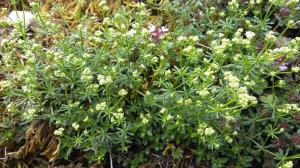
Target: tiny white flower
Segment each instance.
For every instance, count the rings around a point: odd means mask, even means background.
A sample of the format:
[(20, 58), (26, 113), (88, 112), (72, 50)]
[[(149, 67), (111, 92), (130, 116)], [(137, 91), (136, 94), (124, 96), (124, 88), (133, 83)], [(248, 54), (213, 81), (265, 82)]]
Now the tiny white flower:
[(72, 127), (76, 130), (78, 130), (80, 126), (79, 125), (79, 124), (75, 122), (76, 123), (72, 123)]
[(120, 89), (122, 90), (119, 90), (118, 95), (121, 96), (125, 96), (129, 93), (124, 89)]
[(127, 34), (128, 36), (132, 37), (136, 34), (136, 30), (132, 29), (130, 29)]
[(142, 123), (145, 124), (149, 123), (149, 119), (147, 117), (146, 118), (144, 114), (141, 115)]
[(213, 128), (209, 127), (205, 129), (204, 132), (205, 135), (209, 136), (215, 133), (215, 130)]
[(157, 63), (158, 62), (158, 58), (156, 57), (152, 57), (151, 61), (154, 63)]
[(204, 90), (198, 91), (197, 90), (197, 94), (199, 94), (199, 96), (205, 96), (209, 95), (209, 92), (207, 88), (202, 89)]
[(191, 46), (189, 46), (183, 49), (184, 54), (185, 53), (190, 53), (190, 51), (193, 51), (191, 50), (195, 48)]
[(117, 111), (119, 113), (120, 113), (124, 110), (122, 108), (118, 108)]
[(289, 161), (285, 163), (280, 166), (279, 168), (293, 168), (293, 162), (291, 161)]
[(300, 67), (292, 67), (291, 70), (296, 73), (300, 72)]
[(180, 42), (188, 40), (187, 39), (187, 37), (183, 36), (180, 36), (176, 39)]
[(62, 127), (54, 131), (54, 135), (60, 136), (63, 135), (64, 129), (64, 127), (63, 129)]
[(98, 29), (95, 33), (96, 36), (100, 37), (103, 33), (103, 32), (99, 30)]
[(102, 103), (97, 104), (95, 108), (97, 111), (100, 111), (105, 109), (107, 105), (106, 102), (102, 102)]
[(265, 39), (267, 41), (273, 42), (277, 40), (276, 39), (275, 32), (271, 31), (270, 31), (266, 34)]
[(227, 141), (230, 145), (233, 141), (233, 139), (231, 137), (227, 136), (225, 137), (226, 143)]
[(255, 33), (251, 31), (246, 31), (245, 36), (248, 38), (246, 39), (251, 39), (249, 40), (253, 39), (254, 35), (255, 37)]
[(198, 36), (190, 36), (189, 39), (190, 39), (194, 42), (197, 42), (199, 40)]
[(169, 68), (166, 72), (165, 70), (165, 75), (168, 76), (172, 74), (170, 73), (172, 73), (170, 69)]

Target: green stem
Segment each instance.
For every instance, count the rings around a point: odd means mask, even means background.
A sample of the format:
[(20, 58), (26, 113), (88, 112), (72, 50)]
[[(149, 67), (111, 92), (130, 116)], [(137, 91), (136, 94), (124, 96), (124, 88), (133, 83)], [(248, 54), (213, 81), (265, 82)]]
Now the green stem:
[[(262, 55), (268, 48), (268, 43), (267, 43), (260, 53), (258, 55), (255, 60), (255, 61), (251, 66), (246, 72), (243, 76), (243, 78), (248, 75), (255, 66), (259, 61), (259, 59)], [(288, 29), (290, 27), (286, 27), (278, 37), (277, 39), (283, 35)], [(276, 41), (274, 43), (273, 41), (270, 45), (270, 47), (274, 45)]]

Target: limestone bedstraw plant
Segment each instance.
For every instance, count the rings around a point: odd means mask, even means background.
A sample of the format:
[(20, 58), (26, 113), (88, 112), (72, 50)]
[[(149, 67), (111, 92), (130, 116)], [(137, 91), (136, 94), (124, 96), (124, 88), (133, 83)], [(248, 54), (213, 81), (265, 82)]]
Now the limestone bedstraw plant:
[[(138, 3), (131, 6), (123, 6), (112, 15), (105, 17), (101, 22), (103, 26), (96, 30), (90, 30), (87, 25), (81, 23), (68, 35), (64, 35), (60, 40), (54, 40), (51, 46), (45, 46), (34, 38), (25, 37), (16, 30), (6, 39), (1, 41), (2, 71), (5, 75), (0, 88), (4, 93), (2, 99), (7, 111), (7, 118), (23, 123), (16, 127), (22, 128), (33, 121), (44, 120), (55, 127), (54, 134), (61, 142), (60, 158), (69, 159), (72, 152), (81, 151), (90, 163), (100, 163), (109, 156), (124, 167), (135, 165), (140, 156), (144, 155), (168, 153), (170, 146), (174, 147), (172, 155), (176, 161), (186, 154), (195, 157), (198, 163), (205, 160), (213, 167), (222, 167), (226, 166), (247, 167), (264, 164), (272, 166), (291, 167), (294, 159), (299, 158), (299, 145), (297, 139), (299, 135), (299, 106), (296, 102), (299, 95), (299, 57), (300, 37), (293, 37), (285, 46), (277, 47), (276, 42), (288, 31), (299, 24), (295, 21), (285, 25), (282, 31), (276, 30), (280, 23), (276, 21), (275, 13), (285, 6), (291, 8), (290, 15), (300, 6), (296, 1), (283, 2), (243, 1), (233, 0), (227, 3), (219, 1), (183, 1), (177, 0), (173, 2), (164, 2), (157, 10), (168, 19), (163, 22), (151, 20), (151, 8), (143, 3)], [(99, 5), (103, 9), (109, 7), (102, 0)], [(52, 34), (60, 30), (51, 29)], [(216, 13), (219, 8), (223, 13)], [(258, 42), (263, 47), (257, 48)]]

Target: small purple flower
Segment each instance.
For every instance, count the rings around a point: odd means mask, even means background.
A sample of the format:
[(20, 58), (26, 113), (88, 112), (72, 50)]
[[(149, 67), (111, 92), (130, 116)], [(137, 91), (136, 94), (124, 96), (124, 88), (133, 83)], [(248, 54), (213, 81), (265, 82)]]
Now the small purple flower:
[(289, 67), (285, 64), (281, 65), (280, 64), (279, 69), (282, 71), (284, 71), (288, 69)]
[(290, 15), (290, 9), (286, 7), (285, 8), (281, 8), (279, 12), (280, 15), (286, 17)]
[(276, 63), (279, 64), (283, 62), (286, 58), (285, 56), (281, 57), (280, 57), (275, 60)]
[(149, 31), (151, 34), (151, 39), (155, 41), (158, 41), (161, 36), (162, 38), (165, 34), (166, 33), (167, 33), (169, 29), (163, 26), (159, 27), (155, 26), (151, 24), (148, 26)]
[(292, 62), (288, 62), (284, 63), (285, 59), (286, 61), (286, 56), (284, 56), (277, 58), (275, 61), (274, 66), (273, 64), (274, 69), (277, 65), (279, 65), (279, 69), (282, 71), (285, 71), (290, 68), (292, 64), (290, 63)]

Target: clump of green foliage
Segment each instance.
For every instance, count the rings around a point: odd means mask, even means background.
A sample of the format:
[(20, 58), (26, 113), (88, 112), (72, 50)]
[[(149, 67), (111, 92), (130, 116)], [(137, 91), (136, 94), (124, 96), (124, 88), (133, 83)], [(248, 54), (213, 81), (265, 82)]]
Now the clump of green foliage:
[[(215, 1), (166, 1), (159, 5), (138, 3), (133, 6), (124, 6), (117, 10), (113, 15), (102, 20), (102, 28), (91, 32), (84, 23), (92, 18), (84, 17), (81, 24), (67, 36), (54, 41), (50, 47), (44, 47), (41, 42), (27, 37), (24, 31), (18, 31), (18, 25), (9, 38), (1, 41), (2, 71), (6, 77), (1, 81), (1, 89), (8, 114), (4, 126), (16, 120), (20, 123), (17, 127), (23, 129), (31, 122), (41, 120), (48, 122), (56, 127), (54, 133), (61, 141), (60, 157), (67, 160), (73, 150), (82, 150), (89, 162), (101, 162), (107, 154), (124, 166), (136, 166), (147, 159), (147, 155), (167, 151), (173, 145), (171, 151), (173, 159), (182, 159), (186, 153), (192, 153), (199, 161), (208, 161), (212, 167), (222, 167), (226, 166), (249, 167), (256, 164), (270, 166), (292, 167), (294, 159), (299, 158), (300, 133), (299, 82), (300, 63), (299, 58), (300, 37), (284, 37), (287, 32), (299, 29), (299, 0), (283, 1), (239, 1), (233, 0), (227, 3)], [(37, 34), (55, 34), (61, 30), (60, 26), (43, 20), (42, 16), (37, 19), (43, 24)], [(155, 23), (149, 23), (154, 12), (158, 15)], [(105, 5), (104, 1), (99, 5)]]

